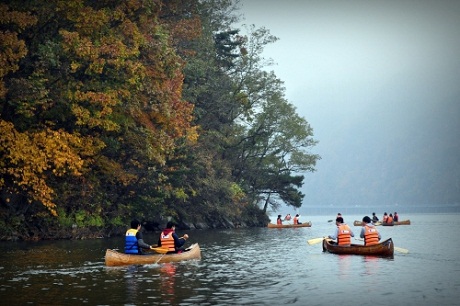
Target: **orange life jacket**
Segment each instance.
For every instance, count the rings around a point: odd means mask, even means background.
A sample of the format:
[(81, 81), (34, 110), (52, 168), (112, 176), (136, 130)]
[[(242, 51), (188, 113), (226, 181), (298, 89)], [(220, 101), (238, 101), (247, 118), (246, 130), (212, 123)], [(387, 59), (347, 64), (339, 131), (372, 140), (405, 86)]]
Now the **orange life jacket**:
[(298, 219), (298, 217), (294, 217), (293, 222), (293, 224), (298, 224), (299, 217)]
[(364, 236), (365, 245), (371, 245), (378, 244), (379, 242), (379, 235), (377, 229), (373, 226), (365, 225), (365, 229)]
[(337, 239), (338, 245), (350, 245), (351, 243), (351, 231), (348, 225), (346, 224), (342, 224), (338, 226), (338, 232)]
[(172, 236), (174, 232), (172, 231), (165, 235), (163, 231), (160, 235), (161, 245), (162, 248), (168, 248), (170, 252), (171, 251), (175, 251), (175, 244), (173, 236)]
[(385, 222), (386, 222), (386, 221), (388, 218), (387, 214), (386, 216), (385, 214), (383, 217), (383, 220), (381, 221)]
[(385, 222), (389, 224), (392, 224), (393, 223), (393, 219), (390, 215), (386, 220)]
[(282, 221), (279, 217), (277, 220), (277, 224), (280, 225), (282, 224)]

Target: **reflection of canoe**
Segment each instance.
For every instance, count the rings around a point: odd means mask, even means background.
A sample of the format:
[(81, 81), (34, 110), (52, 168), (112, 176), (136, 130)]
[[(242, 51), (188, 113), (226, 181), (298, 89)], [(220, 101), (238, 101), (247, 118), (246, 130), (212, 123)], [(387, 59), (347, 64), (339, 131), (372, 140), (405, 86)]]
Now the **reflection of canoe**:
[(336, 243), (329, 239), (323, 239), (323, 251), (332, 253), (337, 254), (367, 255), (389, 257), (394, 255), (394, 246), (393, 242), (391, 238), (390, 238), (380, 243), (375, 245), (368, 246), (353, 244), (349, 246), (338, 246)]
[(199, 245), (196, 243), (189, 248), (185, 251), (181, 253), (161, 254), (137, 255), (121, 253), (114, 250), (108, 249), (106, 251), (105, 258), (105, 262), (106, 266), (116, 266), (131, 265), (150, 264), (159, 263), (176, 262), (185, 260), (196, 259), (201, 259), (201, 251)]
[[(378, 226), (382, 225), (385, 226), (402, 225), (409, 225), (411, 224), (410, 220), (404, 220), (397, 222), (392, 222), (394, 223), (390, 224), (383, 223), (379, 221), (374, 224), (374, 225)], [(354, 221), (354, 226), (361, 226), (363, 225), (361, 221)]]
[(280, 225), (271, 223), (268, 223), (268, 228), (289, 228), (306, 227), (311, 227), (312, 223), (309, 221), (310, 222), (305, 222), (301, 224), (284, 224)]

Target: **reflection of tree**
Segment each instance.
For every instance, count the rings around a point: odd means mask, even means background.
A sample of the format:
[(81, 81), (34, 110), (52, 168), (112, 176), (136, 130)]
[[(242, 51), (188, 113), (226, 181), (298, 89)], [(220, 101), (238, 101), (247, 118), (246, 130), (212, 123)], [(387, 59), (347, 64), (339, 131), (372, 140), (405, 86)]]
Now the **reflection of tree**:
[(176, 304), (175, 303), (175, 281), (176, 265), (173, 263), (165, 263), (160, 267), (161, 291), (162, 298), (166, 300), (172, 305)]
[(129, 266), (124, 276), (125, 278), (127, 299), (130, 303), (136, 304), (136, 302), (138, 298), (139, 290), (139, 280), (138, 276), (139, 272), (137, 267), (135, 266)]

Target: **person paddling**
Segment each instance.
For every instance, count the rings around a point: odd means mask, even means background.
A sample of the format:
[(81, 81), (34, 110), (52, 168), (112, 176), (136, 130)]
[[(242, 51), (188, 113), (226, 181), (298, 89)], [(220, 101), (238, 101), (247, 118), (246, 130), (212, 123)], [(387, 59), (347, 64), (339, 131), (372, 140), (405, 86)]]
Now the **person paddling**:
[(343, 246), (349, 246), (351, 243), (351, 237), (355, 237), (353, 232), (348, 225), (344, 223), (344, 221), (342, 217), (337, 217), (336, 219), (336, 223), (337, 227), (334, 234), (333, 235), (329, 235), (328, 238), (332, 239), (337, 240), (337, 244)]
[(278, 225), (282, 225), (282, 221), (284, 220), (281, 219), (282, 215), (278, 215), (277, 222)]
[(376, 228), (371, 222), (371, 220), (369, 216), (365, 216), (362, 220), (363, 224), (360, 235), (361, 238), (364, 238), (364, 244), (367, 245), (371, 245), (378, 244), (381, 238), (380, 234)]
[(178, 236), (175, 232), (176, 225), (172, 222), (171, 221), (167, 223), (166, 228), (161, 232), (159, 240), (157, 245), (169, 249), (169, 252), (180, 253), (184, 250), (183, 247), (186, 241), (189, 237), (186, 233), (182, 237), (178, 237)]
[(144, 242), (143, 237), (141, 230), (141, 223), (136, 219), (131, 221), (131, 228), (126, 231), (125, 238), (125, 254), (146, 254), (145, 250), (154, 248), (152, 246)]
[(293, 220), (293, 223), (296, 224), (303, 224), (299, 221), (300, 215), (298, 214), (296, 214)]

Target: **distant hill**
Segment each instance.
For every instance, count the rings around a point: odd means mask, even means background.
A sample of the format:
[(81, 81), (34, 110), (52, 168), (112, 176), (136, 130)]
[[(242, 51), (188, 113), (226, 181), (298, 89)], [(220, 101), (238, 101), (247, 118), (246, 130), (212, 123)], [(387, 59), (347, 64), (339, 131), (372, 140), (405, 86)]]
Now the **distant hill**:
[[(363, 205), (423, 205), (460, 203), (460, 91), (452, 92), (440, 92), (441, 88), (427, 88), (415, 94), (417, 88), (411, 88), (411, 84), (388, 84), (382, 91), (376, 102), (371, 103), (353, 118), (346, 122), (331, 122), (327, 135), (314, 136), (320, 141), (318, 152), (322, 157), (315, 173), (306, 175), (306, 181), (303, 191), (306, 195), (303, 207), (322, 205), (342, 205), (346, 206)], [(430, 94), (430, 90), (438, 91), (434, 94)]]

